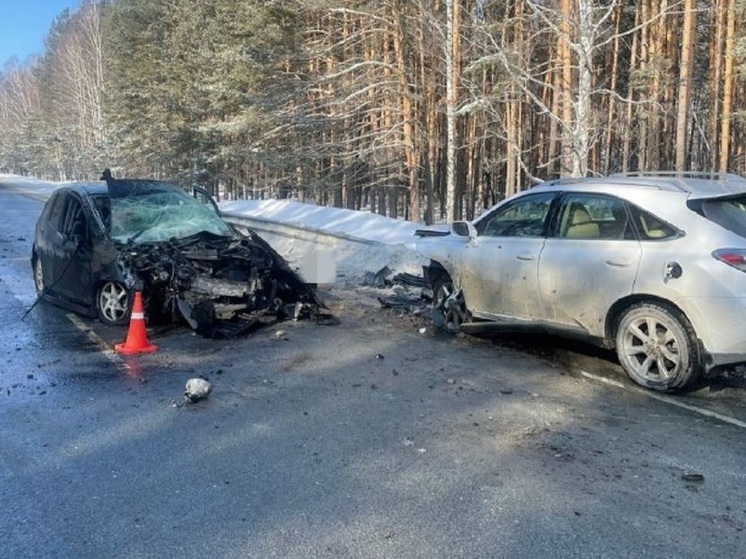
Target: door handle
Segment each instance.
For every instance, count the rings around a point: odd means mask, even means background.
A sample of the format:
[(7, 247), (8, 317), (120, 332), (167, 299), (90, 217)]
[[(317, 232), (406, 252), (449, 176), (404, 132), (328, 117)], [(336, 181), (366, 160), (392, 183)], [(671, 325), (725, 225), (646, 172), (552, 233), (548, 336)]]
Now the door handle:
[(627, 267), (631, 265), (633, 261), (629, 260), (617, 260), (611, 259), (606, 261), (606, 262), (609, 266), (618, 267)]
[(516, 256), (518, 260), (528, 261), (535, 260), (536, 258), (535, 254), (528, 252), (523, 252), (525, 253), (520, 253)]

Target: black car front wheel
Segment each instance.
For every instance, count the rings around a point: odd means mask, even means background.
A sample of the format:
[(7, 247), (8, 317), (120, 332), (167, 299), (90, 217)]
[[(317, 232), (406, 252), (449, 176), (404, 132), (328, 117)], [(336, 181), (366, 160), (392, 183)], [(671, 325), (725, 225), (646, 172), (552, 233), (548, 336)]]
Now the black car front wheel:
[(99, 319), (104, 323), (112, 325), (119, 325), (128, 323), (131, 307), (131, 298), (128, 289), (122, 284), (117, 282), (109, 281), (100, 285), (96, 294), (96, 309)]
[(41, 261), (37, 256), (34, 262), (34, 280), (36, 293), (39, 298), (44, 294), (44, 275), (42, 266)]

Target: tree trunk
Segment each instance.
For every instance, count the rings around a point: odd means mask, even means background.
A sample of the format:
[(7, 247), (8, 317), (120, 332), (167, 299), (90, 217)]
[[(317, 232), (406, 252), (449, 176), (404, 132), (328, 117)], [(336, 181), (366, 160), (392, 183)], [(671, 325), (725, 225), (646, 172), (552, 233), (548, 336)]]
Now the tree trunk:
[(683, 29), (681, 48), (677, 118), (676, 131), (676, 160), (675, 167), (677, 171), (685, 171), (687, 166), (687, 134), (689, 115), (689, 107), (691, 96), (695, 36), (694, 31), (696, 24), (696, 0), (685, 0)]

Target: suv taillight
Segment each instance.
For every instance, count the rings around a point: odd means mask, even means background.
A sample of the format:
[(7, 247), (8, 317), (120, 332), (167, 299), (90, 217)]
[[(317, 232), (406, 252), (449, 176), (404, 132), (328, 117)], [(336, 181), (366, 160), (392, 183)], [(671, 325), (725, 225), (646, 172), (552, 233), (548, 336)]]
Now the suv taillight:
[(741, 271), (746, 272), (746, 250), (742, 249), (719, 249), (711, 253), (713, 257)]

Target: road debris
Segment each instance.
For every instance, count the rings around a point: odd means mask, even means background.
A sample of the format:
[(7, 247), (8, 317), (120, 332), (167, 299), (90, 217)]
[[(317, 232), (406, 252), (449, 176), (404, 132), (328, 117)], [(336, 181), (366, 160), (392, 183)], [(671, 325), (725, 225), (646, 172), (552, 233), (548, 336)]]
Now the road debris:
[(208, 379), (203, 377), (196, 377), (188, 380), (185, 387), (184, 397), (187, 403), (194, 403), (206, 398), (212, 391), (212, 385)]
[(700, 483), (704, 482), (704, 477), (702, 474), (689, 472), (682, 474), (681, 479), (688, 482), (696, 483)]

